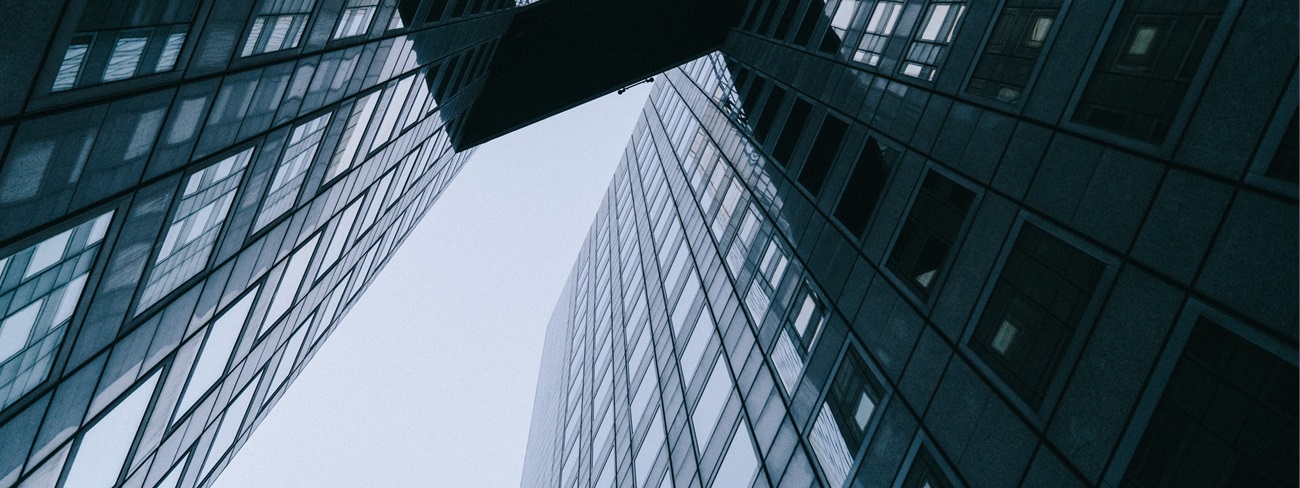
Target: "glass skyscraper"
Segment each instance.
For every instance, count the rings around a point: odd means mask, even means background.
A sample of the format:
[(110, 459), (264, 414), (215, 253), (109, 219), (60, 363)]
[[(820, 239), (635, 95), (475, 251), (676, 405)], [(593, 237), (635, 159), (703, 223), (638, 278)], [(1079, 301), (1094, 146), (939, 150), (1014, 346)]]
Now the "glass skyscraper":
[(452, 128), (481, 86), (513, 4), (505, 1), (439, 2), (373, 0), (93, 1), (27, 3), (3, 21), (0, 101), (0, 243), (0, 487), (208, 487), (473, 152), (453, 150)]
[(522, 486), (595, 487), (710, 487), (1297, 486), (1296, 14), (1281, 2), (991, 2), (940, 0), (754, 0), (719, 51), (659, 77), (548, 326)]
[(22, 3), (0, 20), (0, 487), (208, 487), (480, 143), (719, 48), (660, 79), (550, 325), (524, 479), (526, 486), (1182, 486), (1296, 486), (1296, 17), (1283, 0), (1138, 1), (784, 0), (546, 0), (518, 7), (508, 0), (72, 0)]

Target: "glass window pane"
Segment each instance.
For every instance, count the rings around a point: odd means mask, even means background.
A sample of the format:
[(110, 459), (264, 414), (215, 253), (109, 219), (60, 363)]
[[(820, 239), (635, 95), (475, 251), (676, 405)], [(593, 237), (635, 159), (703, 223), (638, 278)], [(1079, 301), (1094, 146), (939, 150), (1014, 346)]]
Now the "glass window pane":
[(155, 372), (120, 403), (86, 431), (76, 449), (76, 453), (64, 484), (64, 488), (87, 488), (110, 487), (115, 484), (128, 455), (153, 394), (160, 372)]
[(125, 37), (117, 39), (114, 46), (104, 73), (103, 81), (108, 82), (133, 77), (136, 72), (148, 41), (148, 37)]
[(191, 371), (189, 381), (185, 388), (177, 408), (177, 415), (187, 412), (204, 393), (224, 375), (226, 366), (239, 338), (260, 286), (255, 286), (210, 325), (208, 334)]

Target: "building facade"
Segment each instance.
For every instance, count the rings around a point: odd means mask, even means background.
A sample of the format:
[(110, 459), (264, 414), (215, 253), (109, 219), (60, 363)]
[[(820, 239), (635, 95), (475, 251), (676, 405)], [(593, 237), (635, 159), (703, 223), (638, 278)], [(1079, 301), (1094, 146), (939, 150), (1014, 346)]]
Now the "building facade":
[(1297, 486), (1296, 14), (1283, 2), (839, 0), (754, 0), (720, 51), (659, 77), (548, 326), (522, 486), (708, 487)]
[(0, 487), (208, 487), (473, 152), (452, 149), (453, 127), (481, 85), (514, 3), (504, 1), (282, 0), (75, 1), (26, 3), (2, 21), (0, 96), (0, 405)]

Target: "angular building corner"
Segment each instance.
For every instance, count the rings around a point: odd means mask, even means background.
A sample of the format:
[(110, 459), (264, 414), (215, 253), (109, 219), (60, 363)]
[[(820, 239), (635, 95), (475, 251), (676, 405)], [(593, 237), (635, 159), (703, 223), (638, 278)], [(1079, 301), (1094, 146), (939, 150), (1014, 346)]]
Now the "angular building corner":
[(900, 0), (752, 1), (720, 50), (660, 76), (595, 218), (548, 329), (522, 487), (1004, 487), (1297, 486), (1297, 19), (1293, 5), (1272, 1), (1138, 2)]

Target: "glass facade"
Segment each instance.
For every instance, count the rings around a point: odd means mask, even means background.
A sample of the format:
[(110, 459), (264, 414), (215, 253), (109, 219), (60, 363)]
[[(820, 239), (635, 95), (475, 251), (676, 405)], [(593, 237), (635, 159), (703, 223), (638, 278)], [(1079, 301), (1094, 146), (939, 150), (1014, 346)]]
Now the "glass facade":
[(32, 67), (37, 82), (25, 88), (12, 69), (0, 75), (7, 93), (27, 93), (28, 108), (0, 112), (0, 304), (0, 487), (209, 487), (472, 153), (452, 148), (452, 131), (486, 76), (486, 69), (446, 72), (439, 67), (473, 57), (484, 65), (494, 55), (507, 5), (499, 3), (453, 19), (471, 32), (448, 45), (445, 24), (419, 24), (409, 2), (356, 1), (325, 8), (324, 1), (322, 0), (68, 2), (64, 16), (41, 17), (42, 5), (26, 21), (48, 23), (40, 32), (57, 32), (44, 67)]
[[(1160, 35), (1188, 34), (1182, 12), (1226, 7), (1191, 4), (1157, 20), (1136, 12), (1174, 8), (1118, 1), (1108, 21), (1067, 2), (836, 1), (791, 7), (790, 2), (755, 0), (722, 49), (659, 76), (548, 326), (522, 486), (597, 487), (787, 487), (1184, 486), (1215, 479), (1209, 486), (1296, 486), (1296, 237), (1294, 180), (1283, 190), (1266, 176), (1274, 158), (1292, 155), (1280, 135), (1290, 130), (1294, 108), (1265, 100), (1292, 92), (1293, 73), (1274, 73), (1252, 119), (1255, 129), (1232, 165), (1260, 177), (1192, 176), (1188, 154), (1149, 144), (1151, 134), (1177, 131), (1213, 152), (1237, 142), (1199, 132), (1210, 116), (1172, 125), (1185, 99), (1202, 108), (1240, 94), (1196, 90), (1195, 74), (1209, 65), (1194, 58), (1232, 48), (1220, 41), (1158, 49)], [(1115, 75), (1111, 57), (1118, 38), (1149, 55), (1178, 58), (1184, 77), (1158, 128), (1135, 138), (1077, 114), (1094, 109)], [(1056, 39), (1088, 22), (1102, 35), (1086, 45)], [(1199, 17), (1204, 36), (1234, 15), (1265, 15), (1231, 6), (1225, 16)], [(1264, 253), (1270, 269), (1228, 256), (1247, 249)], [(800, 22), (795, 36), (788, 36), (786, 12), (823, 17)], [(1063, 71), (1086, 77), (1077, 87), (1048, 84)], [(1213, 208), (1206, 226), (1191, 229), (1192, 208)], [(1142, 23), (1168, 23), (1171, 30), (1141, 35)], [(1051, 124), (1039, 118), (1047, 100), (1056, 100)]]
[[(748, 0), (706, 2), (718, 20), (668, 1), (642, 11), (590, 0), (548, 0), (519, 8), (505, 0), (71, 0), (26, 4), (0, 22), (0, 328), (0, 487), (199, 487), (211, 484), (473, 153), (469, 146), (615, 87), (634, 70), (659, 70), (716, 47), (717, 51), (660, 75), (548, 328), (523, 485), (572, 487), (1173, 486), (1215, 479), (1219, 485), (1296, 486), (1296, 56), (1292, 6), (1273, 0), (1063, 2), (1054, 0)], [(612, 66), (563, 63), (608, 45), (646, 50)], [(581, 20), (619, 14), (623, 24)], [(569, 34), (603, 39), (575, 46)]]

